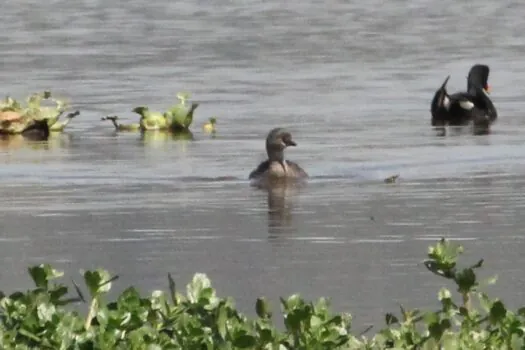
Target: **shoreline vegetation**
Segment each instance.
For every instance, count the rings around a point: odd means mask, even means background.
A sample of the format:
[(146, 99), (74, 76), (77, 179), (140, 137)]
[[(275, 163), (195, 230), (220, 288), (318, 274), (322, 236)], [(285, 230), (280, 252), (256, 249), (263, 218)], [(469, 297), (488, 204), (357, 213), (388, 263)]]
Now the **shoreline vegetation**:
[[(256, 318), (250, 320), (236, 309), (232, 298), (218, 297), (206, 274), (196, 273), (184, 293), (178, 291), (172, 276), (168, 275), (169, 290), (165, 292), (157, 290), (146, 296), (140, 295), (135, 288), (129, 287), (114, 300), (106, 300), (111, 285), (119, 278), (102, 269), (82, 272), (84, 283), (79, 285), (73, 279), (69, 288), (60, 282), (64, 278), (63, 273), (46, 264), (30, 267), (28, 271), (35, 285), (34, 289), (5, 295), (0, 292), (0, 348), (7, 349), (255, 349), (281, 350), (296, 349), (524, 349), (525, 309), (508, 310), (500, 299), (490, 297), (480, 290), (484, 284), (495, 284), (496, 276), (484, 282), (477, 281), (476, 270), (483, 266), (483, 259), (471, 266), (459, 267), (457, 263), (463, 247), (453, 242), (443, 239), (428, 248), (428, 257), (422, 266), (434, 274), (455, 283), (456, 290), (440, 289), (437, 294), (440, 308), (429, 310), (418, 310), (400, 306), (399, 312), (385, 314), (385, 325), (371, 327), (358, 334), (352, 327), (351, 314), (331, 312), (328, 299), (322, 298), (314, 302), (303, 300), (298, 293), (280, 301), (280, 316), (284, 321), (284, 330), (279, 330), (275, 325), (277, 314), (262, 296), (255, 301)], [(67, 305), (79, 303), (85, 312), (79, 313)]]

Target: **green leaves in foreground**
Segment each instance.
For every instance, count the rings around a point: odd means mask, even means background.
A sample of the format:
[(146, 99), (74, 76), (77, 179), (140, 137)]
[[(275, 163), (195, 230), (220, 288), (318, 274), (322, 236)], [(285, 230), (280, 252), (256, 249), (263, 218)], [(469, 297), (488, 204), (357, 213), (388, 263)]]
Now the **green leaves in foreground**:
[[(306, 301), (297, 294), (280, 300), (284, 327), (274, 325), (272, 307), (264, 297), (258, 298), (255, 303), (256, 318), (249, 319), (237, 310), (232, 299), (218, 297), (206, 274), (197, 273), (186, 287), (186, 294), (177, 292), (175, 281), (168, 275), (169, 292), (155, 291), (149, 296), (143, 296), (133, 287), (126, 288), (114, 301), (104, 301), (113, 283), (118, 278), (101, 269), (83, 272), (83, 287), (73, 282), (74, 296), (69, 296), (69, 288), (57, 282), (64, 274), (48, 265), (34, 266), (28, 269), (36, 288), (25, 292), (16, 292), (8, 296), (0, 292), (0, 349), (7, 349), (269, 349), (276, 350), (299, 349), (519, 349), (525, 348), (525, 308), (509, 311), (500, 299), (492, 299), (477, 289), (481, 286), (474, 271), (482, 267), (482, 261), (465, 268), (458, 268), (458, 258), (464, 249), (450, 241), (442, 240), (430, 248), (424, 266), (435, 274), (455, 283), (458, 291), (457, 297), (445, 287), (438, 292), (439, 308), (430, 312), (400, 306), (398, 315), (391, 313), (385, 315), (386, 327), (369, 337), (351, 334), (351, 315), (331, 313), (327, 299), (321, 298), (316, 303)], [(83, 311), (78, 312), (68, 305), (77, 302)]]

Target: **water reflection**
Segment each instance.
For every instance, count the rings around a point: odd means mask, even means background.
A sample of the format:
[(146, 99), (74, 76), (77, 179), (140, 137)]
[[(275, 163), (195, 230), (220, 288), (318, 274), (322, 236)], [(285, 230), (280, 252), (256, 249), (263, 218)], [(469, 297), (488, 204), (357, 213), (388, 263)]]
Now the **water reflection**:
[(268, 237), (271, 242), (277, 243), (281, 241), (284, 235), (288, 235), (296, 231), (293, 224), (293, 204), (299, 193), (300, 185), (287, 182), (282, 182), (265, 189), (267, 192), (268, 216)]
[(0, 135), (0, 150), (4, 151), (8, 151), (24, 149), (44, 150), (69, 148), (72, 137), (71, 134), (59, 132), (51, 132), (47, 140), (33, 140), (22, 135), (6, 135), (4, 134)]

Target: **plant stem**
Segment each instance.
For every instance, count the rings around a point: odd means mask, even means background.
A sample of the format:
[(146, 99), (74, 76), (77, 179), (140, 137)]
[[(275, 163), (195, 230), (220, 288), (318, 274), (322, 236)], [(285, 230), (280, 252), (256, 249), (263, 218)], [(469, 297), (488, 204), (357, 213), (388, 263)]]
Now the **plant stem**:
[(95, 313), (98, 306), (97, 298), (93, 298), (91, 303), (90, 306), (89, 312), (85, 323), (85, 328), (87, 331), (90, 327), (92, 319), (93, 318)]

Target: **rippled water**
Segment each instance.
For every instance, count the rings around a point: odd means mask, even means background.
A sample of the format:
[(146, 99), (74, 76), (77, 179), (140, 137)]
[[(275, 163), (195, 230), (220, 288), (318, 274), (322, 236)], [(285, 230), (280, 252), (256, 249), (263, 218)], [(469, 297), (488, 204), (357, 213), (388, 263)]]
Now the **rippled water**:
[[(214, 1), (175, 2), (107, 1), (8, 1), (3, 5), (0, 25), (1, 93), (20, 97), (44, 88), (69, 97), (81, 114), (63, 134), (43, 145), (17, 142), (0, 142), (0, 195), (5, 200), (0, 212), (1, 285), (4, 290), (29, 287), (25, 266), (49, 261), (73, 275), (81, 268), (105, 267), (120, 275), (119, 288), (136, 283), (144, 290), (167, 287), (166, 276), (170, 271), (182, 287), (196, 271), (208, 273), (221, 295), (233, 295), (242, 309), (250, 314), (257, 295), (276, 296), (300, 292), (307, 297), (331, 296), (335, 309), (353, 312), (357, 324), (380, 323), (382, 312), (395, 311), (397, 301), (412, 306), (431, 305), (441, 281), (427, 273), (422, 265), (427, 246), (443, 236), (465, 241), (467, 260), (485, 257), (488, 272), (500, 272), (499, 294), (513, 303), (522, 301), (523, 265), (524, 147), (523, 109), (525, 4), (517, 1), (462, 3), (454, 1), (348, 2), (343, 1), (267, 2), (250, 1), (222, 3)], [(449, 73), (451, 90), (463, 89), (469, 67), (476, 62), (490, 64), (492, 96), (500, 117), (491, 135), (435, 137), (430, 127), (429, 103), (433, 93)], [(174, 102), (176, 92), (187, 89), (200, 104), (195, 116), (193, 143), (112, 131), (113, 127), (99, 118), (111, 113), (135, 122), (131, 107), (146, 104), (160, 111)], [(300, 164), (313, 176), (307, 188), (266, 192), (249, 187), (246, 177), (264, 156), (264, 137), (275, 126), (289, 127), (299, 145), (286, 155)], [(215, 114), (218, 118), (218, 135), (214, 139), (201, 132), (200, 125)], [(381, 179), (396, 173), (402, 174), (399, 183), (387, 186)]]

